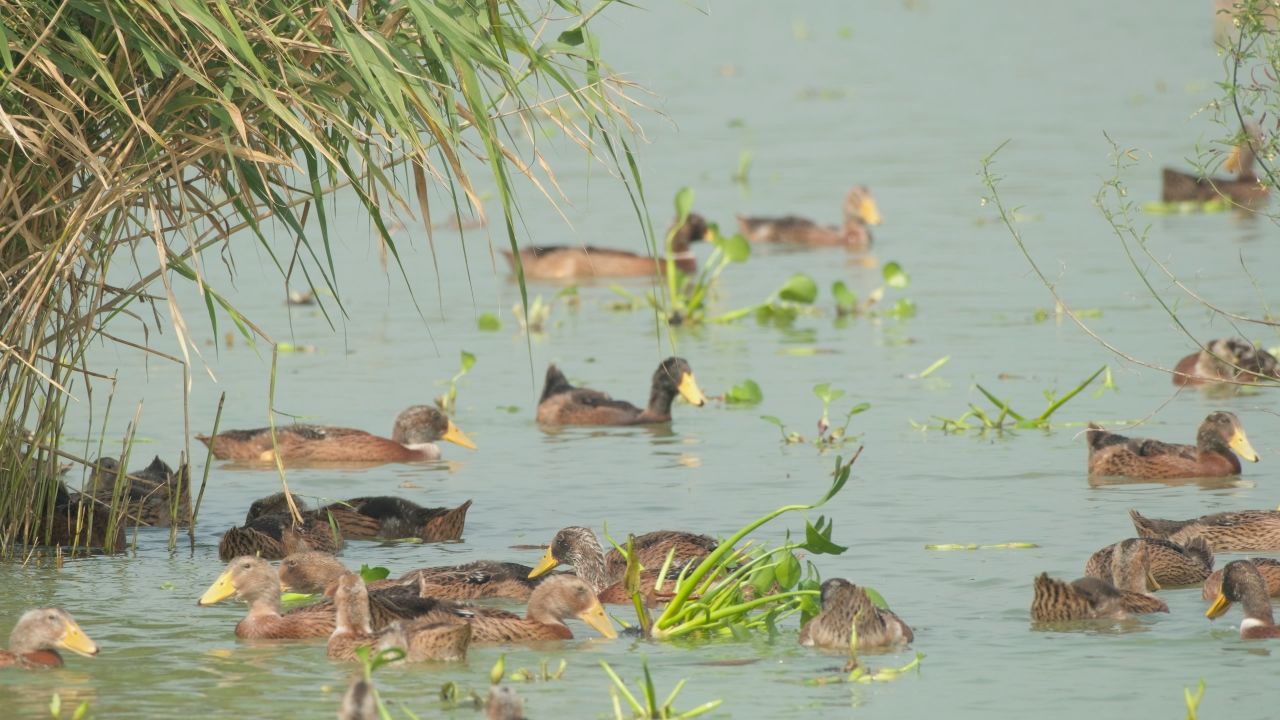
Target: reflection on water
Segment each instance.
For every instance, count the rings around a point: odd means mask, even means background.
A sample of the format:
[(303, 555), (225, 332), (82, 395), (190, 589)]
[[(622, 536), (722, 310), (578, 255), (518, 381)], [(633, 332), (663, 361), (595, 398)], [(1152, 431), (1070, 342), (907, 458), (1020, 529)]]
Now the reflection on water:
[(1227, 476), (1188, 478), (1133, 478), (1121, 476), (1103, 476), (1089, 475), (1088, 480), (1089, 487), (1100, 488), (1120, 486), (1146, 485), (1151, 484), (1172, 487), (1195, 485), (1204, 490), (1219, 490), (1237, 488), (1254, 488), (1257, 484), (1253, 481), (1240, 476)]

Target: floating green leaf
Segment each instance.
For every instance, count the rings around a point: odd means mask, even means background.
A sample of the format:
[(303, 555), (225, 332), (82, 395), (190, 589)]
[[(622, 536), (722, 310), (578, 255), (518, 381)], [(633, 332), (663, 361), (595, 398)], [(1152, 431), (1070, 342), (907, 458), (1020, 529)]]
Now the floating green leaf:
[(779, 290), (777, 294), (781, 300), (803, 304), (812, 304), (817, 297), (818, 289), (816, 283), (810, 276), (800, 273), (791, 276)]
[(477, 321), (478, 330), (491, 332), (501, 330), (501, 323), (499, 319), (495, 314), (486, 312), (480, 315)]
[(899, 289), (905, 288), (909, 285), (910, 281), (909, 277), (898, 262), (889, 262), (883, 267), (882, 274), (885, 282), (888, 287)]
[(743, 382), (733, 386), (725, 396), (725, 402), (731, 404), (755, 405), (761, 402), (763, 398), (762, 392), (756, 382), (750, 379), (743, 380)]

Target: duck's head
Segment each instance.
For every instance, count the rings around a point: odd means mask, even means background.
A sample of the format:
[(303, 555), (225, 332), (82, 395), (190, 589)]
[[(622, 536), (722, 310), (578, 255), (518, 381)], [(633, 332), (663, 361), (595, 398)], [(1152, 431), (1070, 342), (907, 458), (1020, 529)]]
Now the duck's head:
[(476, 445), (443, 413), (434, 407), (425, 405), (415, 405), (404, 410), (396, 418), (393, 426), (392, 439), (407, 446), (424, 445), (440, 440), (450, 442), (472, 450), (476, 449)]
[(1223, 411), (1217, 411), (1207, 416), (1200, 426), (1198, 433), (1198, 444), (1215, 446), (1224, 444), (1237, 455), (1243, 459), (1256, 463), (1261, 459), (1251, 445), (1238, 418), (1234, 413)]
[(251, 603), (256, 600), (274, 597), (278, 600), (280, 583), (277, 572), (267, 561), (260, 558), (246, 555), (237, 557), (229, 562), (226, 569), (205, 592), (198, 601), (198, 605), (205, 606), (212, 605), (233, 596)]
[(574, 616), (585, 622), (607, 638), (616, 638), (617, 634), (605, 612), (594, 590), (583, 580), (573, 575), (556, 575), (541, 583), (530, 596), (527, 618), (546, 623), (555, 623)]
[(655, 389), (661, 388), (673, 394), (678, 393), (692, 405), (701, 406), (706, 403), (706, 397), (696, 383), (691, 367), (685, 359), (677, 357), (670, 357), (661, 362), (653, 377), (653, 385)]
[(98, 647), (84, 632), (73, 618), (63, 610), (56, 608), (40, 608), (26, 611), (12, 630), (9, 641), (9, 651), (19, 655), (37, 651), (63, 649), (85, 656), (93, 656), (99, 653)]
[(279, 581), (282, 589), (290, 592), (307, 593), (325, 592), (333, 583), (347, 573), (347, 568), (332, 554), (319, 551), (305, 551), (290, 554), (281, 561), (278, 570)]
[[(255, 500), (250, 506), (246, 514), (246, 525), (257, 519), (266, 516), (290, 512), (287, 498), (285, 492), (280, 492)], [(305, 502), (295, 494), (292, 499), (300, 512), (305, 512), (308, 508)]]
[(882, 219), (876, 204), (869, 189), (865, 186), (860, 185), (852, 188), (846, 197), (844, 207), (846, 222), (853, 221), (866, 225), (873, 226), (881, 224)]
[(1246, 617), (1263, 618), (1270, 620), (1271, 614), (1270, 602), (1266, 583), (1255, 565), (1250, 560), (1239, 560), (1228, 563), (1224, 568), (1221, 587), (1214, 601), (1205, 614), (1206, 618), (1215, 619), (1226, 613), (1234, 602), (1244, 603)]
[(686, 218), (684, 224), (675, 229), (672, 238), (672, 250), (678, 253), (687, 251), (691, 242), (701, 241), (714, 242), (716, 235), (714, 228), (708, 223), (704, 217), (696, 213), (689, 213)]
[[(593, 564), (603, 564), (603, 554), (598, 540), (590, 529), (579, 526), (565, 527), (557, 533), (541, 560), (528, 576), (532, 579), (545, 574), (562, 564), (574, 566), (587, 566)], [(593, 559), (594, 563), (584, 561)]]

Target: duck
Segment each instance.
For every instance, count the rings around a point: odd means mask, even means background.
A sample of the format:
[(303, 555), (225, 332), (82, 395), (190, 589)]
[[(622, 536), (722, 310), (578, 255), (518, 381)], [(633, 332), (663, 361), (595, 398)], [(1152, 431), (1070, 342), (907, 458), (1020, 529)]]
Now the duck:
[(1280, 381), (1280, 364), (1275, 356), (1255, 344), (1241, 338), (1223, 338), (1212, 340), (1203, 348), (1180, 359), (1176, 365), (1171, 379), (1175, 386), (1217, 386), (1223, 383), (1243, 383), (1254, 384)]
[[(648, 255), (601, 247), (560, 245), (523, 247), (518, 254), (525, 278), (537, 280), (564, 280), (597, 277), (627, 277), (646, 276), (665, 273), (664, 259)], [(696, 260), (690, 248), (691, 241), (714, 241), (715, 232), (703, 217), (691, 212), (678, 228), (673, 224), (667, 234), (672, 236), (672, 257), (677, 268), (686, 275), (696, 271)], [(514, 270), (515, 266), (514, 255), (505, 249), (503, 253)], [(658, 242), (665, 243), (665, 234)]]
[[(351, 572), (334, 554), (322, 551), (303, 551), (290, 554), (281, 560), (277, 572), (281, 589), (288, 592), (332, 596), (340, 578)], [(385, 579), (366, 584), (368, 591), (376, 594), (385, 588), (413, 584), (408, 582), (389, 579)]]
[(1208, 618), (1215, 619), (1225, 614), (1234, 602), (1241, 602), (1245, 618), (1240, 623), (1240, 638), (1245, 639), (1263, 639), (1280, 637), (1280, 629), (1275, 623), (1266, 583), (1256, 566), (1250, 560), (1239, 560), (1228, 563), (1224, 568), (1221, 589), (1213, 603), (1204, 615)]
[(273, 448), (271, 428), (223, 431), (214, 436), (196, 435), (209, 448), (215, 458), (259, 462), (275, 462), (277, 456), (285, 464), (337, 462), (412, 462), (438, 460), (442, 454), (435, 441), (444, 440), (474, 451), (476, 446), (450, 419), (436, 408), (425, 405), (415, 405), (404, 410), (395, 419), (390, 440), (361, 430), (342, 427), (301, 424), (283, 425), (275, 428), (276, 446)]
[(121, 474), (119, 461), (113, 457), (99, 458), (94, 466), (92, 496), (107, 505), (111, 504), (117, 481), (123, 478), (126, 482), (123, 491), (128, 497), (125, 519), (128, 524), (152, 527), (170, 527), (174, 522), (175, 510), (178, 524), (189, 524), (191, 520), (189, 466), (184, 462), (176, 472), (157, 455), (146, 468)]
[[(608, 604), (627, 604), (632, 601), (623, 581), (628, 561), (616, 547), (605, 553), (593, 531), (582, 526), (571, 526), (558, 531), (539, 564), (530, 571), (528, 578), (536, 578), (563, 564), (573, 566), (575, 574), (593, 587), (601, 601)], [(674, 580), (683, 566), (700, 560), (715, 550), (718, 544), (713, 538), (684, 531), (663, 530), (636, 536), (632, 544), (637, 560), (645, 569), (641, 574), (641, 588), (657, 586), (657, 573), (671, 553), (672, 561), (665, 583)]]
[(1170, 611), (1166, 603), (1146, 592), (1150, 569), (1147, 545), (1132, 539), (1113, 545), (1110, 580), (1094, 577), (1083, 577), (1069, 583), (1051, 578), (1044, 572), (1034, 580), (1033, 601), (1031, 607), (1031, 617), (1034, 622), (1056, 622), (1095, 619), (1121, 619), (1131, 615)]
[(572, 631), (562, 621), (573, 616), (585, 622), (606, 638), (616, 638), (617, 634), (591, 586), (576, 576), (566, 574), (549, 577), (531, 593), (525, 617), (492, 607), (468, 606), (472, 614), (467, 620), (472, 626), (472, 642), (495, 643), (525, 642), (542, 640), (573, 639)]
[(356, 650), (361, 647), (371, 648), (381, 647), (389, 634), (395, 635), (388, 642), (388, 646), (402, 648), (406, 654), (405, 660), (416, 661), (428, 660), (453, 661), (464, 660), (471, 635), (471, 626), (459, 617), (453, 617), (443, 621), (437, 616), (410, 622), (397, 620), (376, 633), (373, 629), (370, 594), (363, 580), (356, 573), (345, 573), (336, 580), (333, 596), (335, 611), (335, 627), (327, 642), (327, 655), (333, 659), (350, 661), (357, 659)]
[(856, 624), (857, 636), (856, 649), (863, 650), (911, 643), (914, 638), (912, 629), (893, 612), (875, 605), (864, 589), (844, 578), (830, 578), (820, 585), (821, 612), (802, 626), (798, 642), (804, 646), (849, 650), (853, 630)]
[(1268, 196), (1268, 188), (1260, 183), (1255, 174), (1256, 153), (1265, 143), (1260, 127), (1253, 123), (1246, 123), (1243, 139), (1234, 146), (1230, 154), (1223, 164), (1223, 169), (1229, 173), (1235, 173), (1235, 178), (1220, 178), (1204, 177), (1167, 167), (1162, 170), (1162, 201), (1167, 203), (1186, 202), (1208, 202), (1224, 198), (1237, 205), (1248, 208), (1264, 203)]
[[(261, 557), (242, 556), (233, 559), (225, 570), (199, 599), (198, 606), (209, 606), (234, 597), (249, 604), (248, 615), (237, 624), (236, 636), (245, 639), (294, 639), (330, 636), (335, 627), (335, 606), (330, 600), (282, 613), (280, 595), (281, 585), (277, 570)], [(398, 593), (378, 593), (372, 597), (369, 604), (372, 630), (381, 630), (393, 621), (423, 617), (449, 622), (465, 611), (456, 604), (422, 597), (415, 587), (405, 587)]]
[(1241, 474), (1240, 458), (1257, 463), (1260, 458), (1251, 446), (1238, 418), (1231, 412), (1218, 411), (1209, 414), (1199, 427), (1195, 445), (1172, 444), (1146, 438), (1130, 438), (1107, 431), (1095, 423), (1090, 423), (1086, 432), (1088, 451), (1088, 471), (1091, 476), (1114, 475), (1148, 479), (1165, 479), (1195, 477), (1217, 477)]
[[(1272, 597), (1280, 596), (1280, 560), (1264, 557), (1248, 558), (1266, 582), (1268, 595)], [(1202, 596), (1204, 600), (1212, 602), (1220, 592), (1224, 573), (1223, 569), (1219, 569), (1210, 574), (1203, 583)]]
[(311, 550), (333, 553), (342, 548), (343, 540), (341, 536), (336, 536), (327, 520), (311, 514), (304, 514), (299, 525), (289, 513), (277, 512), (254, 516), (252, 509), (243, 526), (230, 528), (222, 537), (219, 544), (219, 559), (228, 562), (240, 556), (253, 555), (268, 560), (278, 560), (294, 553)]
[(485, 720), (525, 720), (524, 701), (514, 689), (508, 686), (498, 685), (491, 685), (485, 707)]
[[(414, 538), (427, 542), (440, 542), (457, 540), (462, 537), (467, 513), (472, 503), (471, 499), (454, 508), (425, 508), (407, 499), (391, 496), (374, 496), (354, 498), (328, 504), (316, 510), (306, 510), (306, 504), (295, 498), (295, 503), (305, 519), (318, 520), (327, 526), (331, 517), (343, 538), (349, 540), (392, 540)], [(287, 498), (283, 492), (255, 500), (248, 513), (249, 518), (272, 514), (284, 514), (288, 512)]]
[(795, 216), (773, 218), (736, 216), (742, 236), (752, 243), (781, 243), (808, 246), (842, 246), (854, 251), (864, 251), (870, 246), (872, 239), (869, 227), (879, 225), (882, 218), (867, 186), (858, 185), (851, 189), (845, 198), (843, 227), (823, 226), (813, 221)]
[[(531, 579), (527, 578), (533, 568), (527, 565), (480, 560), (453, 566), (431, 567), (409, 571), (397, 579), (386, 579), (367, 584), (373, 598), (385, 588), (397, 586), (413, 586), (422, 597), (455, 600), (465, 600), (498, 597), (527, 601), (534, 590), (547, 576)], [(337, 580), (349, 571), (339, 559), (328, 553), (312, 551), (291, 554), (282, 560), (278, 571), (282, 587), (293, 592), (330, 594)]]
[(1167, 539), (1177, 543), (1185, 543), (1194, 537), (1202, 535), (1214, 552), (1280, 552), (1280, 512), (1272, 510), (1244, 510), (1223, 512), (1183, 521), (1148, 518), (1131, 509), (1129, 513), (1138, 535), (1142, 537)]
[(97, 656), (99, 648), (87, 635), (69, 613), (59, 608), (48, 607), (28, 610), (21, 615), (10, 634), (7, 650), (0, 650), (0, 667), (19, 667), (28, 669), (64, 667), (64, 661), (58, 650), (65, 650), (87, 657)]
[(105, 553), (123, 552), (127, 546), (125, 534), (125, 508), (122, 503), (113, 511), (109, 503), (104, 503), (89, 494), (69, 491), (63, 482), (58, 481), (55, 488), (54, 509), (47, 527), (35, 535), (34, 541), (43, 544), (59, 546), (100, 548)]
[(553, 364), (548, 367), (543, 391), (537, 407), (536, 419), (543, 425), (618, 426), (663, 423), (671, 421), (671, 405), (677, 393), (692, 405), (700, 407), (706, 404), (705, 396), (695, 381), (692, 369), (684, 358), (670, 357), (661, 362), (653, 375), (648, 406), (642, 409), (625, 401), (612, 399), (608, 394), (600, 391), (572, 386), (561, 371)]
[(361, 676), (353, 678), (343, 696), (337, 716), (339, 720), (379, 720), (378, 702), (372, 681)]
[[(1213, 570), (1214, 558), (1212, 549), (1204, 538), (1198, 536), (1189, 539), (1183, 544), (1156, 538), (1137, 538), (1133, 540), (1146, 546), (1150, 570), (1151, 589), (1158, 589), (1162, 586), (1169, 587), (1187, 586), (1201, 584), (1209, 577)], [(1113, 575), (1111, 567), (1115, 546), (1110, 545), (1095, 552), (1087, 562), (1084, 575), (1104, 579), (1111, 579)]]

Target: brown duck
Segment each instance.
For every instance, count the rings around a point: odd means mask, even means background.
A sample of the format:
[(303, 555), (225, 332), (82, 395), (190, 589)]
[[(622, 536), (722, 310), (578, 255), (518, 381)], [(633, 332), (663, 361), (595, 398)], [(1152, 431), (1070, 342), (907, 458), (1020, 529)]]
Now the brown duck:
[[(1262, 557), (1248, 558), (1266, 582), (1268, 596), (1273, 597), (1280, 596), (1280, 560)], [(1202, 590), (1202, 599), (1212, 602), (1221, 591), (1224, 572), (1222, 568), (1210, 574), (1204, 582)]]
[(1280, 512), (1269, 510), (1250, 510), (1223, 512), (1183, 521), (1175, 521), (1144, 517), (1135, 510), (1130, 510), (1130, 515), (1138, 535), (1144, 537), (1161, 538), (1184, 544), (1194, 537), (1201, 535), (1215, 552), (1280, 552)]
[[(314, 594), (318, 593), (331, 596), (336, 589), (337, 580), (350, 572), (337, 557), (330, 553), (319, 551), (304, 551), (287, 555), (280, 563), (278, 573), (281, 588), (290, 592)], [(367, 585), (369, 592), (376, 594), (385, 588), (413, 584), (396, 580), (384, 579)]]
[(88, 657), (98, 655), (98, 648), (69, 614), (59, 608), (39, 608), (26, 611), (19, 619), (10, 634), (7, 650), (0, 650), (0, 667), (45, 668), (57, 668), (65, 665), (58, 649), (66, 650)]
[(616, 638), (617, 634), (592, 588), (580, 578), (570, 575), (557, 575), (547, 579), (536, 588), (530, 597), (526, 614), (523, 618), (516, 614), (494, 608), (475, 606), (467, 606), (474, 615), (466, 620), (472, 625), (472, 641), (504, 643), (574, 638), (572, 632), (562, 621), (572, 617), (582, 620), (607, 638)]
[(1086, 433), (1088, 452), (1089, 475), (1115, 475), (1139, 478), (1162, 479), (1236, 475), (1242, 471), (1239, 457), (1258, 463), (1259, 457), (1250, 444), (1238, 419), (1232, 412), (1218, 411), (1207, 416), (1198, 429), (1196, 445), (1172, 444), (1150, 439), (1130, 438), (1110, 432), (1091, 422)]
[(877, 607), (871, 600), (864, 589), (841, 577), (823, 581), (821, 588), (822, 611), (801, 628), (799, 638), (800, 645), (848, 650), (852, 639), (852, 630), (857, 625), (857, 649), (878, 648), (913, 642), (913, 633), (910, 627), (891, 611)]
[(852, 250), (866, 250), (872, 242), (869, 227), (881, 224), (881, 216), (868, 188), (856, 185), (847, 195), (844, 204), (844, 222), (842, 227), (823, 226), (811, 220), (795, 216), (788, 216), (776, 218), (738, 216), (738, 222), (742, 235), (751, 243), (781, 243), (808, 246), (842, 246)]
[(57, 546), (71, 546), (100, 548), (107, 553), (122, 552), (126, 546), (125, 530), (127, 509), (122, 503), (113, 514), (109, 504), (104, 503), (89, 494), (69, 491), (63, 483), (58, 482), (55, 490), (54, 511), (46, 531), (42, 531), (36, 538), (37, 542)]
[(703, 406), (707, 400), (695, 381), (691, 367), (683, 358), (669, 357), (659, 365), (652, 378), (650, 399), (647, 407), (642, 409), (625, 401), (612, 399), (608, 394), (600, 391), (572, 386), (561, 371), (554, 365), (549, 366), (542, 395), (537, 408), (537, 422), (547, 425), (628, 425), (662, 423), (671, 421), (671, 405), (677, 393), (694, 406)]
[(1224, 338), (1210, 341), (1205, 347), (1184, 357), (1176, 364), (1172, 378), (1173, 385), (1182, 386), (1213, 386), (1222, 383), (1246, 383), (1275, 382), (1280, 380), (1280, 365), (1276, 357), (1254, 344), (1240, 338)]
[(1263, 639), (1280, 637), (1280, 627), (1276, 626), (1265, 581), (1253, 563), (1247, 560), (1236, 560), (1224, 566), (1221, 591), (1205, 614), (1210, 620), (1224, 615), (1234, 602), (1241, 602), (1244, 614), (1240, 627), (1241, 639)]
[(1235, 173), (1235, 178), (1220, 178), (1204, 177), (1170, 168), (1164, 168), (1162, 174), (1162, 202), (1206, 202), (1225, 198), (1240, 206), (1251, 207), (1265, 203), (1268, 196), (1268, 188), (1259, 182), (1255, 174), (1256, 152), (1265, 145), (1261, 129), (1253, 123), (1246, 123), (1243, 139), (1233, 147), (1232, 151), (1223, 164), (1223, 169), (1229, 173)]
[(295, 553), (313, 550), (332, 553), (342, 549), (342, 537), (335, 538), (328, 521), (310, 513), (302, 514), (302, 523), (296, 523), (292, 515), (280, 511), (256, 516), (252, 508), (244, 526), (228, 529), (219, 542), (219, 559), (226, 562), (243, 555), (256, 556), (270, 560), (278, 560)]
[[(329, 504), (313, 511), (305, 510), (305, 505), (295, 497), (295, 501), (305, 520), (322, 522), (327, 526), (331, 516), (343, 538), (349, 540), (388, 540), (416, 538), (426, 542), (441, 542), (461, 539), (464, 529), (467, 512), (472, 504), (470, 500), (455, 508), (425, 508), (405, 499), (392, 496), (375, 496), (349, 499)], [(287, 500), (282, 492), (254, 501), (248, 514), (248, 518), (287, 513)]]
[(144, 470), (121, 473), (119, 461), (111, 457), (99, 458), (94, 469), (93, 497), (109, 506), (115, 493), (117, 482), (123, 482), (121, 491), (127, 498), (125, 519), (128, 524), (158, 527), (168, 527), (174, 523), (175, 510), (179, 524), (190, 524), (191, 513), (189, 478), (189, 465), (183, 464), (176, 472), (157, 455)]
[(1149, 570), (1149, 563), (1146, 545), (1135, 540), (1126, 540), (1114, 546), (1111, 565), (1112, 573), (1111, 581), (1093, 577), (1083, 577), (1069, 583), (1054, 579), (1043, 573), (1035, 579), (1031, 616), (1033, 622), (1056, 622), (1106, 618), (1119, 619), (1132, 615), (1168, 611), (1168, 606), (1160, 599), (1146, 593)]
[(434, 441), (443, 440), (474, 450), (475, 444), (453, 424), (451, 420), (437, 409), (426, 405), (416, 405), (406, 409), (396, 417), (390, 440), (361, 430), (342, 427), (299, 424), (278, 426), (275, 430), (276, 444), (273, 448), (271, 428), (224, 431), (212, 437), (197, 434), (197, 439), (209, 446), (215, 458), (274, 463), (277, 452), (282, 462), (289, 464), (340, 462), (409, 462), (437, 460), (441, 451)]
[[(581, 278), (647, 276), (665, 272), (665, 261), (661, 258), (612, 249), (588, 246), (536, 246), (521, 248), (519, 255), (525, 278), (539, 280), (561, 280)], [(696, 260), (690, 249), (690, 242), (714, 239), (714, 234), (703, 217), (691, 213), (682, 226), (669, 229), (668, 234), (672, 233), (672, 252), (676, 267), (687, 275), (696, 271)], [(515, 264), (511, 251), (502, 251), (514, 269)], [(665, 234), (658, 242), (665, 244)]]
[[(1149, 563), (1149, 579), (1151, 583), (1148, 589), (1157, 590), (1162, 586), (1169, 587), (1196, 585), (1203, 583), (1212, 571), (1214, 561), (1213, 550), (1202, 537), (1193, 537), (1185, 545), (1158, 538), (1140, 538), (1134, 540), (1145, 545)], [(1115, 546), (1110, 545), (1095, 552), (1088, 560), (1085, 570), (1086, 576), (1109, 580), (1113, 579), (1112, 562)]]
[(434, 597), (463, 600), (493, 597), (500, 597), (526, 601), (546, 576), (530, 578), (533, 568), (524, 564), (481, 560), (458, 565), (422, 568), (408, 572), (401, 577), (401, 581), (418, 582), (423, 595)]
[[(623, 581), (627, 564), (625, 557), (615, 547), (606, 554), (594, 533), (588, 528), (576, 526), (562, 529), (557, 533), (540, 562), (529, 574), (529, 578), (536, 578), (563, 564), (572, 566), (576, 575), (595, 588), (601, 602), (612, 604), (627, 604), (631, 602)], [(666, 583), (678, 576), (680, 568), (689, 563), (699, 561), (717, 547), (717, 542), (708, 536), (680, 531), (663, 530), (634, 537), (633, 546), (638, 561), (644, 569), (640, 578), (640, 588), (654, 588), (657, 584), (657, 574), (665, 563), (669, 553), (674, 552)]]
[(337, 579), (334, 589), (335, 627), (327, 642), (327, 652), (330, 658), (349, 661), (356, 659), (356, 650), (361, 647), (400, 647), (406, 651), (406, 660), (417, 661), (425, 660), (456, 661), (464, 660), (471, 635), (471, 626), (460, 617), (453, 617), (445, 620), (435, 617), (414, 621), (395, 621), (377, 633), (373, 629), (371, 596), (364, 582), (355, 573), (346, 573)]

